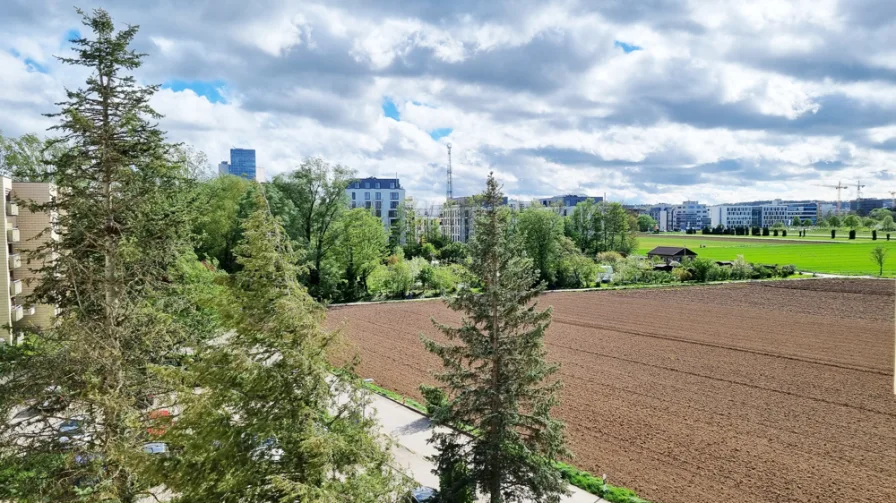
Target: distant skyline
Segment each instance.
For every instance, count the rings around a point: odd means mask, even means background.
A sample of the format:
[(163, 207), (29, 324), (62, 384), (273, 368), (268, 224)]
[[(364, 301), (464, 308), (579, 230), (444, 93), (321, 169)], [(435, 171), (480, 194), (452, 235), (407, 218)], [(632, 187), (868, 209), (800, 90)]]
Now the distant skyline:
[[(445, 199), (446, 143), (453, 143), (454, 194), (462, 196), (481, 192), (489, 171), (495, 171), (509, 196), (520, 199), (567, 194), (604, 195), (627, 204), (695, 200), (711, 204), (767, 199), (836, 200), (836, 191), (818, 185), (847, 184), (843, 200), (855, 199), (855, 181), (862, 179), (864, 198), (889, 198), (896, 185), (896, 6), (892, 0), (715, 2), (659, 0), (645, 2), (599, 1), (430, 2), (411, 0), (197, 2), (77, 1), (82, 8), (106, 7), (119, 27), (141, 25), (134, 48), (148, 54), (138, 80), (163, 85), (153, 102), (172, 141), (188, 143), (205, 152), (214, 167), (237, 145), (253, 147), (268, 177), (290, 170), (311, 155), (350, 166), (361, 176), (400, 177), (407, 193), (422, 203)], [(69, 2), (50, 0), (5, 0), (0, 25), (0, 131), (7, 136), (44, 132), (54, 122), (40, 114), (55, 111), (66, 87), (83, 86), (83, 70), (62, 65), (52, 55), (69, 55), (67, 40), (86, 32)]]

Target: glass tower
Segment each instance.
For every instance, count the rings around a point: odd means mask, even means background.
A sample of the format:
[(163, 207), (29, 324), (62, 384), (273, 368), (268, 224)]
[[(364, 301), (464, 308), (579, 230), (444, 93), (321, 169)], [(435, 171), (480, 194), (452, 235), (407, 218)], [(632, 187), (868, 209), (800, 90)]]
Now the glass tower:
[(252, 180), (256, 180), (256, 157), (254, 149), (242, 149), (232, 148), (230, 151), (230, 174)]

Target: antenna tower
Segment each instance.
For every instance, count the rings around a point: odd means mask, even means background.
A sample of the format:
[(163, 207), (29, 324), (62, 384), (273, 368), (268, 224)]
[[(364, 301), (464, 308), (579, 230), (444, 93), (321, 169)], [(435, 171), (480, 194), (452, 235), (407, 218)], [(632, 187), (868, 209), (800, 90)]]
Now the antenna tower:
[(449, 142), (447, 145), (448, 162), (447, 167), (447, 181), (446, 200), (450, 201), (453, 197), (452, 176), (452, 171), (451, 150), (452, 146)]

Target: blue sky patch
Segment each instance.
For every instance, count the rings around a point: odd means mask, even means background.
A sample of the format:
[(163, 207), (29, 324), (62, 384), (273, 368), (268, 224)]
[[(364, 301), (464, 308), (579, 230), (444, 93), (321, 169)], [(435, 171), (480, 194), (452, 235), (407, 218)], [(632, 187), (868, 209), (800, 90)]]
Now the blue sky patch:
[(385, 116), (394, 120), (400, 121), (400, 114), (397, 108), (392, 99), (388, 97), (384, 97), (382, 104), (382, 109)]
[(220, 89), (226, 87), (224, 81), (220, 80), (203, 81), (199, 80), (193, 81), (174, 79), (165, 82), (162, 86), (163, 89), (170, 89), (174, 91), (181, 91), (189, 89), (197, 94), (206, 98), (213, 103), (221, 103), (226, 101), (221, 94)]
[(453, 128), (440, 128), (433, 130), (429, 133), (433, 140), (438, 140), (444, 137), (449, 135), (453, 132)]
[(76, 29), (71, 29), (66, 32), (64, 36), (64, 40), (66, 43), (82, 38), (80, 31)]
[(615, 39), (614, 43), (614, 47), (622, 49), (625, 53), (630, 53), (634, 51), (642, 50), (643, 48), (639, 46), (633, 44), (629, 44)]
[(37, 72), (45, 74), (49, 72), (46, 66), (39, 63), (31, 58), (22, 58), (20, 53), (16, 49), (12, 48), (7, 51), (16, 58), (21, 59), (26, 64), (28, 72)]

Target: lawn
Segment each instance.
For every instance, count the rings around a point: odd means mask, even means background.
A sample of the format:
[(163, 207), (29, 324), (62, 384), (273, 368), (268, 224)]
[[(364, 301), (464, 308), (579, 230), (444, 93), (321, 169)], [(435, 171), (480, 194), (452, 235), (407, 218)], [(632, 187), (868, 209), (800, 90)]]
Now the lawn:
[(798, 270), (822, 273), (854, 275), (877, 275), (878, 268), (871, 258), (871, 250), (880, 244), (890, 250), (884, 269), (884, 276), (896, 277), (896, 240), (891, 241), (881, 240), (874, 241), (800, 242), (800, 238), (781, 238), (767, 237), (763, 239), (743, 237), (736, 238), (705, 236), (701, 235), (689, 236), (674, 234), (663, 235), (639, 235), (639, 254), (645, 254), (656, 246), (682, 246), (690, 248), (700, 256), (718, 260), (732, 260), (741, 254), (749, 262), (768, 264), (794, 264)]

